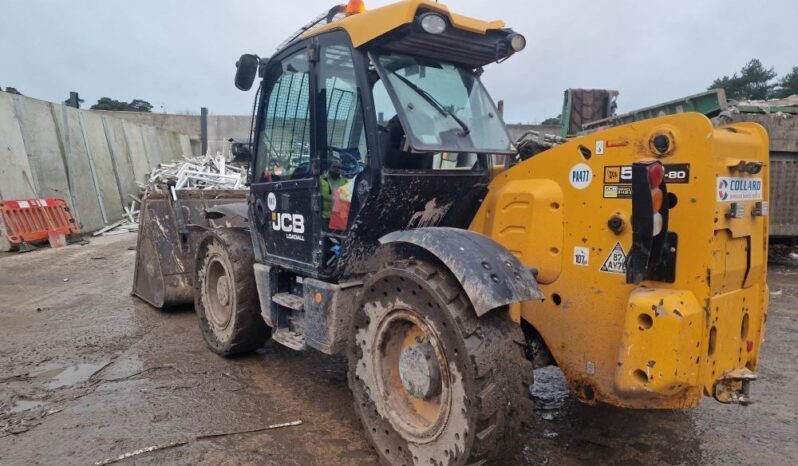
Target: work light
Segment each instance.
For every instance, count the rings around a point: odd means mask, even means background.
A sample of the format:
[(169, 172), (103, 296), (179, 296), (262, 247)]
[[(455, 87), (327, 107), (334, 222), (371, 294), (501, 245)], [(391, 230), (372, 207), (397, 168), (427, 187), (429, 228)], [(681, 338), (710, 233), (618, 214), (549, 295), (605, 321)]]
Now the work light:
[(429, 12), (420, 16), (420, 24), (422, 29), (429, 34), (437, 35), (445, 32), (448, 26), (445, 18), (441, 14)]
[(526, 45), (526, 40), (524, 36), (518, 33), (514, 33), (508, 36), (507, 40), (510, 46), (514, 52), (519, 52), (525, 49)]

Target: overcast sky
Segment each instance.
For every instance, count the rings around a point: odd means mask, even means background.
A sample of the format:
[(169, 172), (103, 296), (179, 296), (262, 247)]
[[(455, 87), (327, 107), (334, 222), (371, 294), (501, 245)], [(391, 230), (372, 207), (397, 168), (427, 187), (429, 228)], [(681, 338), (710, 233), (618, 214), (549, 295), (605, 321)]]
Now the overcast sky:
[[(507, 101), (506, 121), (534, 123), (561, 113), (562, 91), (570, 87), (618, 89), (620, 111), (630, 110), (703, 91), (718, 75), (736, 72), (754, 56), (782, 75), (798, 64), (798, 0), (677, 0), (662, 2), (631, 0), (451, 0), (446, 4), (455, 12), (488, 20), (501, 19), (528, 38), (528, 49), (503, 64), (488, 66), (483, 79), (493, 97)], [(251, 52), (267, 57), (293, 31), (332, 5), (333, 1), (313, 0), (278, 1), (270, 0), (0, 0), (0, 86), (14, 86), (26, 95), (50, 101), (65, 101), (70, 91), (78, 91), (88, 106), (104, 96), (127, 101), (138, 98), (150, 101), (158, 112), (179, 113), (207, 106), (212, 114), (249, 114), (254, 92), (242, 93), (233, 87), (234, 64), (240, 53)], [(389, 0), (365, 0), (368, 8), (388, 4)]]

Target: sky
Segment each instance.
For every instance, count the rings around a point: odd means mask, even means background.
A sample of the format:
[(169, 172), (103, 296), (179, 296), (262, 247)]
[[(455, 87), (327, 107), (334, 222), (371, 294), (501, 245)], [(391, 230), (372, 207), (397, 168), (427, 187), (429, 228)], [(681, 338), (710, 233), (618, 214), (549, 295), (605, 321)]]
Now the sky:
[[(527, 49), (504, 63), (487, 67), (482, 79), (495, 100), (506, 100), (505, 120), (509, 123), (536, 123), (560, 113), (565, 88), (603, 88), (620, 90), (619, 109), (620, 113), (701, 92), (717, 77), (737, 71), (753, 57), (782, 75), (798, 65), (798, 0), (674, 0), (663, 2), (632, 0), (452, 0), (445, 2), (453, 12), (488, 20), (501, 19), (528, 39)], [(243, 52), (269, 56), (284, 39), (315, 16), (329, 9), (335, 2), (318, 0), (135, 0), (0, 0), (0, 87), (14, 86), (27, 96), (60, 103), (73, 91), (78, 91), (88, 107), (102, 96), (127, 101), (137, 98), (149, 101), (157, 112), (198, 114), (200, 106), (208, 107), (211, 114), (250, 114), (255, 91), (241, 92), (233, 87), (234, 63)], [(384, 5), (390, 0), (365, 0), (368, 9)]]

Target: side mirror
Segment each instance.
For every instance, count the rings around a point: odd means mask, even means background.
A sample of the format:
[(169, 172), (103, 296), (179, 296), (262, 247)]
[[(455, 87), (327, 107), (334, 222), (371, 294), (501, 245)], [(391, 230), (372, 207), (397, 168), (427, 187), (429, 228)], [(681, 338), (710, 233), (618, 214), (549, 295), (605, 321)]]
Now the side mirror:
[(243, 54), (236, 64), (237, 69), (235, 77), (235, 85), (239, 90), (246, 91), (250, 90), (254, 82), (258, 69), (260, 60), (257, 55), (249, 54)]

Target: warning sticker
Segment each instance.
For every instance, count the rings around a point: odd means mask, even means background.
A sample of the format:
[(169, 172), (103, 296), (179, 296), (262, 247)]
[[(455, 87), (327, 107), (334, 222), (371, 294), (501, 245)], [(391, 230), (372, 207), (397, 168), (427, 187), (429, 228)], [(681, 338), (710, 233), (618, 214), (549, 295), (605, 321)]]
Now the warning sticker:
[(601, 267), (600, 271), (609, 273), (624, 274), (626, 273), (626, 255), (619, 241), (611, 251), (609, 255)]
[(589, 248), (583, 247), (574, 247), (573, 264), (581, 266), (589, 266), (589, 255), (590, 251)]

